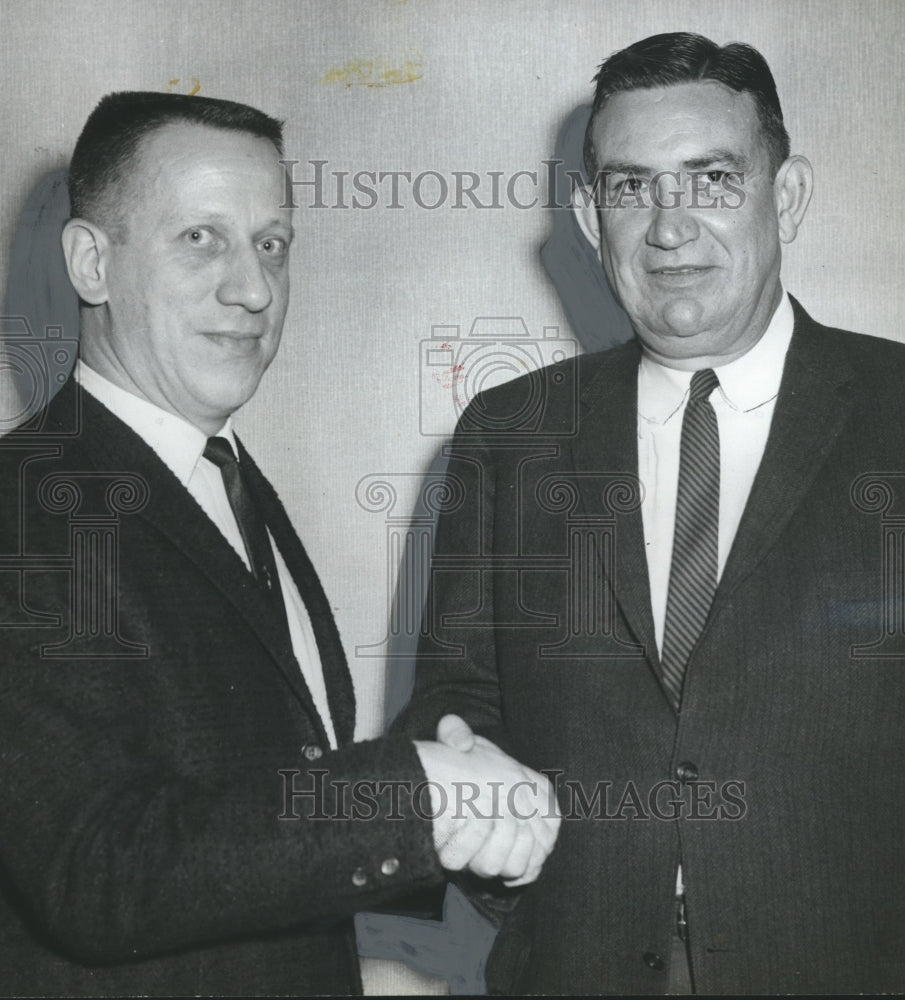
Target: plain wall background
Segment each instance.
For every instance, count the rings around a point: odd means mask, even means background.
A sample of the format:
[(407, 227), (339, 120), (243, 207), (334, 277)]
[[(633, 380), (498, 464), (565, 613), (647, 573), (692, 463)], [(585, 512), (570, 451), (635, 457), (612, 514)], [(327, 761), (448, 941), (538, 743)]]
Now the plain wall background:
[[(188, 90), (249, 102), (287, 120), (287, 156), (301, 161), (296, 176), (312, 176), (307, 160), (327, 160), (326, 171), (476, 172), (542, 170), (566, 114), (591, 98), (590, 79), (604, 56), (652, 32), (695, 29), (719, 41), (746, 40), (762, 50), (775, 74), (794, 148), (814, 162), (818, 185), (800, 239), (786, 251), (785, 284), (820, 321), (902, 340), (903, 262), (900, 241), (905, 187), (898, 181), (905, 88), (899, 53), (905, 6), (892, 0), (726, 0), (722, 2), (475, 0), (340, 0), (263, 0), (188, 4), (181, 0), (32, 0), (27, 4), (4, 0), (0, 6), (0, 98), (3, 145), (0, 274), (6, 275), (13, 232), (26, 197), (40, 175), (65, 164), (83, 121), (101, 95), (115, 89)], [(333, 603), (359, 694), (359, 737), (378, 733), (382, 722), (383, 662), (355, 655), (355, 648), (382, 640), (396, 566), (388, 556), (386, 515), (365, 511), (355, 500), (356, 483), (372, 473), (398, 475), (397, 516), (411, 512), (418, 480), (441, 441), (420, 431), (421, 347), (435, 325), (457, 325), (465, 332), (479, 316), (521, 316), (534, 336), (551, 326), (569, 333), (560, 303), (539, 262), (539, 250), (552, 229), (549, 209), (453, 210), (451, 199), (433, 211), (417, 207), (407, 192), (401, 210), (388, 209), (386, 196), (373, 210), (299, 209), (292, 271), (293, 293), (281, 352), (254, 400), (239, 417), (239, 431), (283, 497)], [(449, 384), (427, 378), (426, 423), (451, 432), (455, 417)], [(365, 86), (395, 72), (410, 82)], [(422, 198), (430, 204), (437, 190), (425, 183)]]

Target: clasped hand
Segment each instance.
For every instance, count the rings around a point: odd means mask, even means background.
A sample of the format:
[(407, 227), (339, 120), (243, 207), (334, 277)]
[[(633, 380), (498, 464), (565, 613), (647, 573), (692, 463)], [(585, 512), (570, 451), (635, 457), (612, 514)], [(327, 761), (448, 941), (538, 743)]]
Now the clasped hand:
[(430, 784), (434, 842), (440, 861), (449, 870), (467, 869), (481, 877), (502, 877), (507, 886), (523, 885), (535, 881), (554, 845), (562, 821), (553, 786), (545, 776), (519, 763), (486, 738), (476, 735), (461, 717), (447, 714), (438, 724), (436, 741), (416, 741), (415, 745)]

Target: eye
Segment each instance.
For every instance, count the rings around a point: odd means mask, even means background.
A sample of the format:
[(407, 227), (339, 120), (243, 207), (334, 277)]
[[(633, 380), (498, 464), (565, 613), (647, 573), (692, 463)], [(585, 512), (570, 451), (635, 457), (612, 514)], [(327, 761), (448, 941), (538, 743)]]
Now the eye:
[(192, 246), (205, 247), (211, 245), (213, 241), (213, 237), (209, 230), (202, 227), (192, 227), (183, 234), (186, 241)]
[(712, 170), (707, 172), (705, 176), (708, 182), (715, 184), (722, 183), (727, 175), (726, 171), (720, 170)]
[(285, 256), (288, 251), (289, 244), (287, 240), (277, 237), (268, 237), (259, 241), (257, 245), (259, 250), (266, 256), (277, 258)]
[(631, 195), (637, 195), (643, 193), (646, 188), (646, 181), (633, 174), (625, 174), (611, 179), (608, 186), (611, 193), (618, 197), (624, 194)]

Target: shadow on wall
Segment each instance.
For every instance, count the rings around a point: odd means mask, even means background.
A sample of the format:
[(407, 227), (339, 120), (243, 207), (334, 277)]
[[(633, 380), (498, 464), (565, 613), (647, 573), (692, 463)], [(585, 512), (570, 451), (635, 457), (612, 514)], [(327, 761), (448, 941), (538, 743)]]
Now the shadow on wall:
[[(420, 920), (379, 913), (361, 913), (355, 918), (360, 953), (374, 957), (403, 960), (418, 972), (448, 979), (451, 995), (485, 994), (484, 969), (495, 934), (493, 927), (471, 906), (456, 886), (450, 885), (441, 920)], [(430, 570), (423, 553), (429, 553), (438, 511), (437, 488), (448, 463), (445, 446), (441, 444), (424, 476), (410, 523), (396, 526), (396, 537), (406, 537), (394, 601), (389, 614), (390, 627), (385, 646), (387, 660), (385, 714), (387, 729), (406, 705), (413, 691), (420, 616), (411, 614), (411, 608), (424, 608)], [(552, 207), (552, 234), (540, 250), (541, 261), (561, 301), (573, 334), (586, 353), (613, 348), (632, 339), (633, 333), (627, 316), (614, 297), (598, 258), (584, 237), (570, 209)], [(584, 175), (583, 142), (592, 107), (583, 104), (570, 113), (559, 131), (555, 151), (556, 168), (553, 204), (563, 206), (570, 204), (573, 178)]]
[[(627, 316), (613, 295), (599, 260), (583, 235), (571, 209), (551, 208), (552, 233), (539, 252), (549, 278), (558, 294), (575, 338), (587, 354), (618, 346), (632, 338), (633, 332)], [(419, 552), (412, 551), (413, 539), (422, 551), (425, 524), (432, 535), (438, 504), (430, 502), (447, 467), (446, 443), (438, 447), (424, 475), (409, 528), (390, 621), (402, 623), (412, 618), (402, 609), (421, 608), (425, 599), (429, 569)], [(408, 702), (414, 685), (415, 655), (419, 634), (416, 619), (415, 628), (390, 630), (386, 646), (388, 660), (385, 717), (387, 728)], [(584, 175), (583, 158), (584, 135), (591, 112), (591, 105), (581, 105), (569, 114), (559, 131), (555, 151), (557, 165), (553, 203), (566, 206), (571, 198), (572, 176)], [(485, 353), (480, 362), (490, 367)]]
[[(627, 315), (616, 301), (598, 258), (582, 234), (572, 211), (564, 208), (552, 209), (553, 227), (551, 235), (540, 251), (541, 260), (558, 295), (574, 335), (586, 352), (591, 353), (617, 346), (631, 339), (633, 332)], [(591, 105), (582, 105), (573, 110), (567, 117), (558, 134), (554, 157), (557, 163), (555, 205), (565, 205), (571, 202), (572, 178), (585, 175), (583, 160), (584, 137), (591, 111)]]
[(68, 378), (76, 360), (79, 334), (78, 298), (69, 281), (60, 242), (60, 233), (69, 213), (67, 170), (56, 170), (42, 177), (34, 187), (21, 214), (12, 244), (5, 302), (0, 323), (0, 434), (32, 420)]

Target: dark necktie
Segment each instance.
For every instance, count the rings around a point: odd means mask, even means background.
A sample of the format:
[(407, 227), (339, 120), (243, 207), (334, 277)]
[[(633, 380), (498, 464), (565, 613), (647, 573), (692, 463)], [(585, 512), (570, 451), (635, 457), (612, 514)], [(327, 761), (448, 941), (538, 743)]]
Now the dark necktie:
[(687, 661), (706, 621), (717, 585), (720, 478), (719, 436), (716, 416), (708, 397), (720, 383), (713, 371), (709, 369), (694, 373), (682, 426), (674, 537), (661, 660), (664, 682), (675, 707), (679, 707)]
[(253, 576), (263, 590), (268, 601), (273, 607), (282, 622), (286, 624), (286, 613), (277, 569), (265, 522), (253, 500), (230, 442), (223, 437), (210, 437), (204, 451), (204, 457), (220, 468), (227, 496), (243, 540)]

